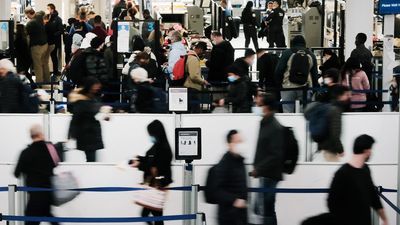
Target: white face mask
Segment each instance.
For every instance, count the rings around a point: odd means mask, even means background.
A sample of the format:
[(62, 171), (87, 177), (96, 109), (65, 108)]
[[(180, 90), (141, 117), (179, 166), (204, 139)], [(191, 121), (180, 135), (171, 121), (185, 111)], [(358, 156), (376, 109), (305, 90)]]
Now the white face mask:
[(247, 149), (243, 142), (239, 143), (234, 146), (234, 152), (239, 155), (241, 156), (245, 156), (247, 151)]
[(332, 83), (333, 82), (331, 78), (324, 78), (324, 84), (328, 85)]
[(252, 113), (256, 115), (257, 116), (264, 116), (263, 109), (262, 107), (256, 106), (254, 107), (252, 107)]

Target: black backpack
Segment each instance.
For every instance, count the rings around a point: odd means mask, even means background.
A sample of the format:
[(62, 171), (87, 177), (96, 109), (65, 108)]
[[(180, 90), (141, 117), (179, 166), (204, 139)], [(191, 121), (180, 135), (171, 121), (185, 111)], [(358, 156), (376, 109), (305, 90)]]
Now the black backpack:
[(284, 148), (283, 146), (284, 153), (283, 168), (283, 172), (287, 174), (292, 174), (294, 171), (297, 164), (299, 153), (299, 149), (297, 140), (291, 127), (284, 127), (284, 134), (283, 134), (285, 138), (284, 141)]
[(216, 172), (218, 164), (209, 169), (206, 181), (206, 185), (204, 189), (204, 193), (206, 202), (210, 204), (216, 204), (218, 203), (216, 195), (217, 191), (217, 187), (216, 182), (217, 178), (216, 176)]
[(304, 85), (306, 84), (308, 80), (311, 67), (309, 59), (310, 59), (310, 56), (303, 50), (297, 50), (299, 51), (293, 53), (290, 60), (291, 62), (289, 74), (289, 81), (292, 83), (300, 85)]

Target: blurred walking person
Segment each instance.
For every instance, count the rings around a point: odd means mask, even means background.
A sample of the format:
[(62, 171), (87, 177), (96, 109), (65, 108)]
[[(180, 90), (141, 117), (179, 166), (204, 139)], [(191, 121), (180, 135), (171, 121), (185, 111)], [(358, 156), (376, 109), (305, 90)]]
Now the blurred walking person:
[[(167, 187), (173, 182), (172, 179), (171, 163), (173, 158), (173, 155), (171, 147), (169, 143), (165, 129), (162, 123), (158, 120), (155, 120), (149, 124), (147, 129), (151, 143), (152, 142), (153, 146), (146, 152), (145, 156), (139, 156), (135, 159), (130, 161), (131, 166), (139, 169), (139, 170), (144, 172), (144, 183), (150, 184), (149, 186), (160, 189)], [(147, 217), (151, 214), (156, 217), (163, 216), (163, 211), (156, 210), (144, 207), (142, 213), (142, 217)], [(158, 221), (154, 223), (148, 221), (148, 225), (162, 225), (165, 223), (162, 221)]]
[[(44, 188), (52, 188), (51, 181), (51, 177), (54, 175), (53, 170), (60, 161), (56, 150), (52, 143), (46, 142), (43, 128), (39, 125), (35, 125), (30, 128), (30, 135), (33, 141), (33, 143), (26, 148), (20, 155), (17, 165), (14, 172), (15, 177), (19, 178), (22, 174), (24, 176), (27, 187)], [(53, 202), (53, 192), (42, 191), (44, 192), (28, 192), (28, 201), (25, 212), (25, 216), (44, 217), (53, 217), (51, 210), (51, 206)], [(41, 222), (25, 222), (26, 225), (39, 225)], [(52, 222), (51, 225), (58, 225), (58, 222)]]
[(101, 89), (101, 85), (100, 81), (93, 77), (89, 77), (85, 79), (83, 88), (77, 89), (69, 95), (69, 100), (73, 115), (69, 129), (69, 137), (76, 140), (77, 149), (85, 152), (87, 162), (96, 162), (96, 151), (104, 148), (102, 133), (99, 115), (102, 105), (98, 96)]

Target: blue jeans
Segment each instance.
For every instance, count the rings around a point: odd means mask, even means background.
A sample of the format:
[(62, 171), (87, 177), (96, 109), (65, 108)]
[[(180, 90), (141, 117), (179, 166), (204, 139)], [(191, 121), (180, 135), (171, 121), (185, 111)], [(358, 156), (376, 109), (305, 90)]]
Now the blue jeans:
[[(277, 225), (277, 219), (275, 209), (276, 193), (274, 192), (268, 192), (264, 193), (260, 193), (260, 195), (257, 199), (261, 201), (256, 204), (255, 213), (258, 215), (262, 214), (264, 222), (263, 225)], [(260, 178), (260, 188), (275, 189), (277, 186), (278, 182), (268, 178)]]

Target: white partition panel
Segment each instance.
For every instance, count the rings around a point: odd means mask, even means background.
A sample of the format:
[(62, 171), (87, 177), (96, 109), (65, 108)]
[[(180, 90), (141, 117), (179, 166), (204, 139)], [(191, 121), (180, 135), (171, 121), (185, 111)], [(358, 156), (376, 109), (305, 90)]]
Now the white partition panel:
[(362, 113), (360, 114), (344, 114), (343, 119), (342, 136), (342, 140), (346, 153), (346, 158), (351, 157), (354, 139), (361, 134), (367, 134), (373, 136), (377, 143), (374, 146), (374, 154), (370, 161), (373, 163), (397, 163), (398, 161), (399, 142), (400, 134), (399, 129), (400, 123), (399, 119), (400, 115), (397, 113)]
[[(245, 145), (248, 150), (247, 154), (245, 156), (248, 163), (252, 162), (254, 158), (258, 135), (261, 117), (249, 114), (211, 114), (206, 115), (182, 115), (182, 127), (201, 127), (202, 131), (202, 160), (193, 162), (198, 164), (204, 163), (208, 164), (218, 162), (222, 155), (227, 150), (226, 141), (226, 136), (230, 129), (237, 129), (242, 135), (244, 137)], [(306, 138), (306, 124), (303, 115), (297, 114), (293, 115), (285, 114), (281, 114), (276, 117), (283, 124), (281, 125), (292, 127), (299, 142), (300, 149), (301, 153), (300, 160), (305, 160)]]
[[(317, 215), (328, 211), (326, 202), (327, 194), (277, 194), (276, 208), (278, 219), (278, 224), (283, 225), (300, 225), (304, 219)], [(334, 173), (339, 167), (339, 165), (327, 164), (302, 164), (297, 167), (296, 172), (292, 175), (286, 176), (285, 181), (279, 183), (279, 188), (329, 188)], [(371, 165), (372, 174), (376, 185), (382, 186), (386, 188), (392, 188), (396, 189), (397, 183), (397, 165)], [(217, 206), (205, 203), (204, 198), (204, 194), (200, 192), (199, 205), (199, 210), (206, 213), (209, 225), (217, 225)], [(204, 186), (208, 169), (212, 166), (208, 165), (195, 165), (195, 182)], [(395, 224), (396, 218), (396, 213), (388, 206), (384, 204), (389, 217), (390, 224)], [(385, 194), (392, 202), (396, 203), (396, 194)], [(258, 180), (251, 179), (251, 187), (258, 187)], [(250, 207), (252, 207), (253, 200), (255, 197), (253, 193), (250, 198)], [(254, 218), (252, 213), (248, 213), (250, 218)]]
[[(96, 192), (82, 192), (76, 199), (60, 207), (53, 207), (54, 216), (64, 217), (141, 217), (141, 208), (134, 203), (134, 192), (108, 192), (104, 193)], [(107, 164), (94, 163), (96, 164), (76, 165), (61, 165), (57, 170), (58, 172), (67, 171), (72, 171), (77, 178), (80, 187), (84, 188), (91, 187), (138, 187), (142, 180), (143, 173), (134, 168), (123, 169), (111, 164)], [(179, 215), (183, 214), (183, 192), (179, 191), (169, 191), (167, 195), (167, 202), (164, 213), (166, 215)], [(11, 175), (15, 165), (0, 165), (0, 186), (4, 186), (17, 182)], [(170, 187), (178, 187), (183, 185), (182, 176), (183, 166), (179, 165), (172, 166), (174, 184)], [(7, 193), (0, 192), (0, 212), (6, 214), (8, 209), (7, 202)], [(181, 221), (173, 221), (165, 223), (168, 225), (182, 225)], [(70, 223), (62, 223), (67, 225)]]
[(29, 133), (29, 129), (32, 125), (37, 124), (44, 125), (44, 116), (41, 114), (1, 114), (0, 119), (0, 162), (13, 162), (17, 160), (19, 155), (21, 151), (28, 146), (31, 142)]
[[(110, 121), (102, 121), (102, 132), (105, 149), (98, 151), (99, 161), (106, 162), (115, 162), (132, 158), (137, 155), (142, 155), (152, 146), (147, 131), (147, 125), (156, 119), (160, 120), (163, 124), (166, 130), (171, 146), (174, 147), (175, 115), (156, 115), (134, 114), (113, 114)], [(51, 131), (50, 140), (54, 142), (63, 141), (67, 141), (68, 130), (71, 117), (70, 115), (50, 115), (50, 127)], [(76, 150), (67, 152), (66, 157), (68, 162), (83, 162), (85, 159), (83, 152), (77, 151)]]

